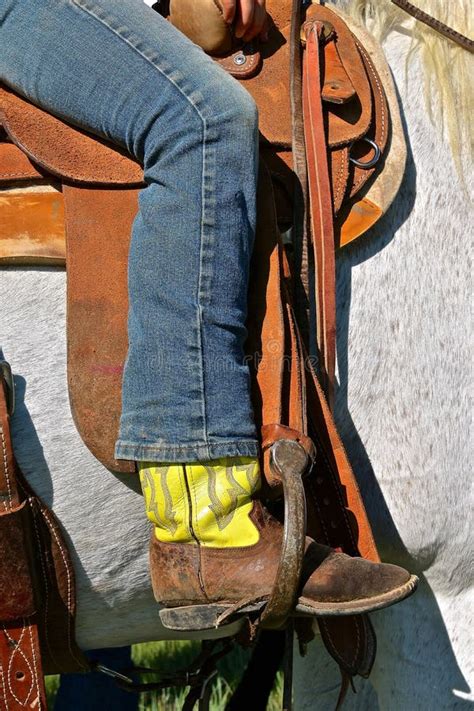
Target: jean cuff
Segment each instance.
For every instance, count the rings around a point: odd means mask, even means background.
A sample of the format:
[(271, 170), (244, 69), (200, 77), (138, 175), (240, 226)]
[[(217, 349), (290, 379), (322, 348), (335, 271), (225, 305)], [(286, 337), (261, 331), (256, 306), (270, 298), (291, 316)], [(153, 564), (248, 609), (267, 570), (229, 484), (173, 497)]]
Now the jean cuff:
[(149, 444), (125, 442), (118, 439), (115, 449), (115, 458), (120, 460), (190, 463), (228, 457), (238, 457), (242, 456), (253, 457), (259, 457), (259, 444), (256, 440), (238, 440), (202, 443), (180, 444)]

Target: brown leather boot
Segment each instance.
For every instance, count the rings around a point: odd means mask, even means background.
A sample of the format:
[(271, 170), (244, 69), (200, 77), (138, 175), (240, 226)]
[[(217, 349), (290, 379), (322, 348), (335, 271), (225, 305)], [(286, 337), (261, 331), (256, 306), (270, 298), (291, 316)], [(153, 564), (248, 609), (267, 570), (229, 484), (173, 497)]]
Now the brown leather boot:
[[(171, 466), (141, 465), (141, 477), (149, 516), (155, 525), (152, 533), (150, 550), (152, 583), (156, 600), (166, 607), (187, 609), (160, 615), (163, 623), (176, 629), (203, 629), (217, 624), (219, 618), (228, 608), (249, 611), (261, 608), (271, 593), (277, 573), (282, 547), (283, 527), (258, 501), (251, 498), (259, 484), (258, 462), (247, 458), (234, 458), (195, 465)], [(417, 578), (398, 566), (347, 556), (307, 538), (296, 613), (325, 616), (364, 613), (388, 606), (405, 598), (416, 589)]]

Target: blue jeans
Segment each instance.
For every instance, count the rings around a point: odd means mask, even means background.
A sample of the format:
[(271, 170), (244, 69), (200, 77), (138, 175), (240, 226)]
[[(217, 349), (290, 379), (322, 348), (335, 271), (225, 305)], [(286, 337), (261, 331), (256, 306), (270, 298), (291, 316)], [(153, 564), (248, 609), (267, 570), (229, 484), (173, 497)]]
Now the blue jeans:
[[(54, 705), (54, 711), (139, 711), (139, 694), (130, 692), (122, 689), (116, 684), (115, 680), (98, 672), (85, 673), (73, 673), (61, 675), (60, 682)], [(128, 677), (133, 666), (130, 647), (93, 650), (85, 653), (88, 658), (116, 671), (123, 671)]]
[(258, 149), (257, 110), (249, 94), (198, 48), (140, 0), (2, 0), (0, 7), (0, 79), (37, 104), (66, 119), (123, 146), (143, 163), (146, 186), (140, 193), (139, 210), (134, 223), (129, 261), (129, 349), (123, 379), (123, 408), (115, 457), (122, 459), (189, 462), (228, 456), (256, 456), (258, 449), (250, 397), (249, 373), (244, 357), (249, 266), (256, 221), (255, 201)]

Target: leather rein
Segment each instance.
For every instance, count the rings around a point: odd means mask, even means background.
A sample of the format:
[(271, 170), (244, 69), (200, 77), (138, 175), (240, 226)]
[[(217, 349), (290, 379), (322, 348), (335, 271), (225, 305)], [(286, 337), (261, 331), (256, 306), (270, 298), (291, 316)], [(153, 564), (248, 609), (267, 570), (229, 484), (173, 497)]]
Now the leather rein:
[(391, 0), (391, 2), (419, 21), (425, 24), (437, 32), (471, 53), (474, 53), (474, 41), (437, 19), (430, 15), (411, 3), (407, 0)]

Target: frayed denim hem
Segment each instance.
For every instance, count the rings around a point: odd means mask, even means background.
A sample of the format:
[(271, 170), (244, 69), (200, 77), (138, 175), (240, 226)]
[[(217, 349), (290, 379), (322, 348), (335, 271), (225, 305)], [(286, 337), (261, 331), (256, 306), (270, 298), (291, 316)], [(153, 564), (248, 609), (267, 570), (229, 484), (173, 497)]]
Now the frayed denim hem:
[(222, 457), (237, 457), (241, 456), (254, 457), (259, 456), (259, 444), (257, 440), (244, 440), (190, 444), (135, 444), (119, 440), (116, 444), (115, 458), (121, 460), (190, 463), (218, 459)]

